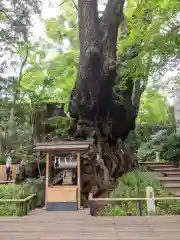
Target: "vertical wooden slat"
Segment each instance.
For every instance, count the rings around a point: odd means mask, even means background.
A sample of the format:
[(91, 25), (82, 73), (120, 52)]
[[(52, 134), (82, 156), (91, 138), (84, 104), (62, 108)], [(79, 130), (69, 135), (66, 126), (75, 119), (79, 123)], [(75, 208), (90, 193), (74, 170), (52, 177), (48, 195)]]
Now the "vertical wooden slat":
[(47, 194), (48, 196), (48, 192), (49, 178), (49, 167), (50, 155), (48, 151), (46, 154), (46, 185), (45, 194), (46, 198), (45, 199), (45, 207), (46, 209), (46, 205), (48, 197)]
[(78, 209), (80, 209), (81, 205), (81, 188), (80, 173), (81, 175), (80, 168), (80, 154), (81, 153), (77, 152), (77, 174), (78, 188)]

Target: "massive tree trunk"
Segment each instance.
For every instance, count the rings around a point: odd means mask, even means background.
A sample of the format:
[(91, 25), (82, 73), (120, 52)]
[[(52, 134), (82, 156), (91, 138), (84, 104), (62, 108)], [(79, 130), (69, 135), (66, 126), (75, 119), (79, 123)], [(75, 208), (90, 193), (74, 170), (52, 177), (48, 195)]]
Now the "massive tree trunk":
[[(125, 0), (108, 0), (106, 7), (102, 16), (98, 16), (97, 0), (78, 0), (80, 55), (78, 72), (74, 87), (71, 92), (69, 102), (69, 112), (72, 119), (71, 126), (72, 128), (70, 132), (74, 132), (74, 136), (77, 140), (91, 138), (93, 141), (89, 152), (82, 154), (81, 158), (81, 185), (82, 192), (89, 193), (95, 185), (98, 194), (105, 190), (122, 174), (130, 169), (135, 162), (134, 156), (124, 147), (124, 139), (128, 136), (129, 132), (135, 128), (135, 122), (139, 107), (140, 97), (144, 89), (141, 86), (140, 78), (135, 83), (131, 74), (122, 79), (117, 75), (117, 68), (125, 64), (127, 59), (131, 59), (137, 57), (139, 53), (140, 45), (135, 44), (129, 49), (128, 53), (120, 57), (121, 61), (117, 60), (116, 51), (117, 45), (118, 29), (124, 18), (123, 11)], [(47, 118), (57, 116), (65, 116), (62, 104), (46, 104), (41, 110), (36, 112), (35, 123), (35, 134), (38, 141), (42, 141), (46, 136), (46, 140), (56, 135), (54, 127), (49, 126), (46, 122)], [(125, 81), (126, 88), (120, 89), (120, 83)]]
[(100, 18), (98, 15), (97, 0), (78, 0), (79, 27), (80, 53), (79, 66), (79, 70), (75, 85), (71, 93), (69, 105), (70, 116), (76, 119), (77, 126), (76, 137), (86, 139), (90, 137), (94, 138), (93, 150), (97, 153), (83, 156), (82, 157), (83, 164), (82, 189), (87, 189), (84, 191), (90, 191), (92, 185), (96, 185), (99, 190), (106, 189), (111, 181), (115, 179), (130, 168), (133, 163), (132, 159), (124, 148), (123, 142), (129, 133), (135, 126), (135, 121), (137, 114), (137, 109), (132, 103), (133, 82), (130, 77), (126, 83), (126, 89), (122, 91), (116, 83), (117, 74), (116, 53), (118, 30), (119, 26), (123, 20), (123, 11), (125, 0), (108, 0), (104, 13)]

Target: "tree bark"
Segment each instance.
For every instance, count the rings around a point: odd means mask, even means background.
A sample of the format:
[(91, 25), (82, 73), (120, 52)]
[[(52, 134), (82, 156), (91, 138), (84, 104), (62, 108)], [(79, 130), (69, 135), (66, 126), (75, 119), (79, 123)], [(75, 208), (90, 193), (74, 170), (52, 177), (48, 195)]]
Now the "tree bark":
[[(130, 82), (131, 90), (123, 96), (123, 91), (115, 89), (115, 82), (117, 75), (117, 66), (116, 62), (117, 58), (116, 54), (118, 31), (119, 26), (124, 19), (123, 11), (125, 0), (108, 0), (105, 10), (101, 18), (98, 15), (97, 0), (78, 0), (79, 31), (80, 51), (79, 69), (75, 85), (71, 93), (69, 105), (70, 116), (76, 119), (77, 125), (77, 131), (74, 137), (86, 139), (90, 137), (94, 137), (94, 155), (90, 154), (89, 156), (85, 155), (82, 159), (83, 171), (82, 180), (83, 188), (89, 191), (94, 183), (100, 191), (107, 189), (112, 180), (114, 180), (131, 166), (133, 162), (125, 151), (123, 141), (130, 131), (135, 126), (136, 112), (131, 100), (131, 96), (133, 88), (132, 82)], [(89, 187), (87, 184), (87, 175), (89, 176), (89, 166), (93, 177), (88, 177), (95, 180), (89, 182)], [(124, 97), (126, 103), (121, 103), (120, 98)], [(126, 162), (127, 155), (129, 163)], [(86, 166), (87, 159), (89, 163)]]
[(99, 33), (100, 35), (100, 24), (98, 16), (97, 4), (97, 0), (92, 1), (88, 0), (88, 1), (80, 0), (78, 1), (79, 29), (80, 52), (79, 71), (79, 78), (77, 81), (77, 92), (76, 90), (77, 98), (77, 103), (79, 111), (79, 119), (90, 120), (88, 119), (94, 120), (96, 113), (96, 107), (98, 92), (98, 83), (100, 76), (101, 67), (100, 65), (101, 59), (100, 38)]

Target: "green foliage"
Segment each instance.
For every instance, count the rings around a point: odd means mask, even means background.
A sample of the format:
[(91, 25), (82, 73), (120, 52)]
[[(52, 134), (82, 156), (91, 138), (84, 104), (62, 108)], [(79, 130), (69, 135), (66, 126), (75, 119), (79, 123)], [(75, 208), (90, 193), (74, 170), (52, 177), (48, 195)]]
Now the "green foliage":
[(28, 123), (24, 122), (24, 123), (20, 125), (18, 119), (15, 121), (9, 121), (1, 123), (0, 132), (1, 143), (2, 149), (3, 150), (0, 154), (0, 162), (1, 164), (5, 164), (5, 156), (8, 152), (11, 156), (13, 164), (18, 163), (25, 157), (26, 158), (30, 160), (32, 160), (33, 156), (29, 154), (31, 150), (32, 146), (32, 128)]
[(173, 134), (169, 135), (162, 145), (162, 147), (161, 154), (163, 158), (173, 162), (173, 163), (178, 164), (180, 163), (180, 147), (179, 149), (180, 143), (180, 134), (178, 133), (171, 133)]
[(118, 51), (121, 56), (125, 52), (127, 52), (129, 48), (135, 44), (140, 45), (140, 54), (136, 58), (130, 59), (127, 62), (126, 69), (130, 69), (132, 74), (135, 79), (140, 76), (143, 78), (145, 78), (154, 72), (156, 73), (156, 77), (158, 77), (158, 73), (162, 74), (161, 73), (162, 68), (170, 61), (170, 57), (174, 58), (178, 58), (178, 26), (178, 14), (179, 12), (176, 6), (177, 6), (178, 1), (161, 1), (163, 0), (155, 1), (154, 0), (148, 1), (141, 1), (143, 2), (128, 0), (126, 3), (125, 13), (126, 19), (126, 31), (124, 31), (124, 26), (122, 26), (121, 36)]
[(139, 112), (137, 120), (137, 123), (148, 123), (152, 125), (159, 124), (165, 124), (169, 123), (170, 117), (168, 113), (169, 107), (169, 105), (167, 104), (165, 96), (157, 92), (157, 90), (149, 89), (147, 89), (144, 93), (141, 99), (140, 109)]
[[(29, 212), (34, 205), (35, 208), (35, 206), (39, 207), (44, 205), (45, 195), (45, 183), (43, 179), (38, 179), (36, 180), (27, 180), (24, 184), (20, 185), (13, 184), (3, 185), (0, 186), (0, 199), (24, 199), (32, 194), (36, 193), (36, 198), (29, 201), (27, 207)], [(0, 216), (17, 216), (24, 215), (25, 213), (24, 203), (15, 203), (8, 202), (4, 203), (0, 203)]]
[(125, 197), (145, 197), (145, 188), (148, 186), (152, 186), (156, 192), (160, 186), (160, 184), (158, 180), (156, 180), (154, 173), (142, 172), (140, 170), (136, 170), (133, 172), (131, 172), (124, 175), (123, 176), (120, 180), (120, 181), (116, 189), (111, 193), (110, 197), (111, 197), (115, 198), (119, 196)]
[(62, 135), (66, 134), (68, 129), (69, 129), (70, 119), (66, 117), (62, 117), (58, 116), (59, 117), (54, 117), (47, 119), (48, 120), (44, 123), (51, 125), (50, 126), (56, 127), (56, 133)]
[[(2, 80), (0, 84), (0, 99), (1, 103), (0, 120), (0, 159), (4, 162), (6, 152), (10, 154), (13, 160), (13, 163), (19, 162), (24, 156), (31, 158), (29, 151), (32, 146), (32, 137), (33, 127), (31, 124), (32, 109), (27, 99), (27, 92), (22, 91), (21, 83), (26, 72), (25, 68), (28, 62), (27, 61), (34, 49), (34, 44), (29, 39), (31, 32), (32, 16), (40, 14), (40, 9), (41, 1), (34, 0), (28, 1), (29, 0), (11, 1), (8, 2), (3, 0), (1, 0), (1, 10), (0, 8), (2, 25), (0, 32), (0, 41), (2, 48), (2, 52), (0, 66), (0, 79)], [(12, 76), (5, 77), (3, 76), (12, 71)], [(38, 76), (43, 73), (38, 72)], [(4, 60), (3, 61), (2, 56), (5, 56)], [(33, 74), (31, 74), (31, 78), (33, 79)], [(34, 83), (34, 87), (36, 87)]]
[(163, 129), (165, 130), (160, 130), (156, 132), (157, 133), (151, 135), (148, 141), (142, 142), (138, 150), (138, 155), (140, 159), (149, 160), (155, 158), (156, 152), (161, 152), (163, 149), (164, 142), (165, 142), (170, 133), (168, 133), (167, 129)]
[(118, 207), (120, 206), (116, 206), (112, 207), (111, 205), (107, 206), (106, 205), (105, 209), (103, 209), (102, 215), (107, 216), (126, 216), (126, 210), (123, 210), (125, 209)]
[(27, 179), (25, 183), (24, 184), (26, 188), (26, 185), (28, 190), (29, 188), (29, 191), (36, 194), (36, 207), (43, 207), (45, 203), (45, 180), (44, 178), (40, 178), (38, 179)]
[(165, 159), (173, 162), (174, 163), (179, 164), (180, 160), (180, 152), (179, 148), (180, 140), (180, 136), (178, 132), (177, 133), (168, 131), (167, 129), (163, 129), (165, 130), (160, 130), (150, 136), (150, 138), (147, 142), (143, 142), (140, 146), (138, 150), (138, 157), (141, 159), (146, 160), (150, 160), (155, 157), (156, 152), (159, 152), (162, 159)]
[(73, 2), (70, 0), (66, 0), (60, 8), (59, 14), (56, 18), (48, 19), (45, 21), (46, 25), (47, 34), (49, 38), (53, 40), (54, 42), (61, 43), (65, 40), (68, 40), (72, 47), (74, 47), (74, 50), (79, 47), (78, 40), (78, 32), (77, 25), (78, 27), (77, 20), (77, 11), (74, 6)]
[[(159, 181), (156, 178), (155, 174), (150, 173), (146, 172), (142, 172), (139, 170), (134, 171), (136, 172), (131, 172), (124, 175), (120, 180), (118, 185), (114, 191), (110, 194), (110, 198), (136, 198), (140, 197), (145, 198), (146, 196), (146, 187), (149, 186), (153, 187), (155, 196), (164, 197), (168, 197), (169, 195), (168, 190), (161, 186)], [(136, 201), (124, 201), (115, 203), (115, 206), (111, 204), (107, 205), (102, 211), (102, 209), (97, 212), (99, 215), (112, 216), (124, 216), (128, 215), (133, 216), (139, 216), (139, 211), (138, 206)], [(166, 201), (156, 201), (156, 215), (173, 214), (180, 214), (180, 201), (172, 200), (168, 200)], [(143, 204), (143, 215), (147, 215), (147, 209), (145, 201)]]
[[(145, 155), (149, 158), (154, 157), (156, 150), (155, 144), (151, 141), (151, 137), (157, 139), (158, 139), (158, 134), (162, 135), (160, 130), (167, 132), (165, 134), (169, 134), (173, 132), (175, 128), (175, 124), (174, 113), (173, 108), (169, 106), (164, 95), (160, 94), (158, 91), (151, 88), (148, 88), (144, 93), (141, 98), (141, 102), (139, 111), (138, 116), (136, 120), (136, 126), (135, 130), (131, 132), (126, 140), (127, 146), (131, 148), (136, 152), (140, 146), (139, 152), (140, 152), (139, 156), (144, 159)], [(156, 136), (150, 136), (154, 134)], [(157, 133), (157, 137), (156, 134)]]
[(78, 61), (78, 55), (74, 50), (73, 52), (72, 50), (65, 53), (57, 55), (51, 62), (47, 70), (48, 75), (53, 79), (55, 79), (56, 83), (55, 89), (56, 95), (56, 100), (63, 103), (67, 103), (68, 98), (70, 90), (72, 89), (77, 72), (76, 68)]
[[(172, 125), (166, 124), (159, 125), (159, 124), (154, 125), (149, 123), (139, 123), (141, 124), (137, 124), (135, 130), (131, 132), (125, 142), (128, 147), (134, 149), (132, 150), (136, 151), (140, 148), (141, 150), (139, 151), (146, 151), (150, 150), (151, 153), (151, 147), (149, 150), (148, 142), (150, 146), (153, 145), (150, 143), (151, 137), (154, 139), (157, 133), (157, 138), (160, 133), (165, 131), (167, 135), (168, 134), (172, 134), (170, 133), (174, 132), (174, 128)], [(144, 158), (142, 153), (141, 157)], [(152, 143), (153, 143), (153, 139), (152, 141)]]

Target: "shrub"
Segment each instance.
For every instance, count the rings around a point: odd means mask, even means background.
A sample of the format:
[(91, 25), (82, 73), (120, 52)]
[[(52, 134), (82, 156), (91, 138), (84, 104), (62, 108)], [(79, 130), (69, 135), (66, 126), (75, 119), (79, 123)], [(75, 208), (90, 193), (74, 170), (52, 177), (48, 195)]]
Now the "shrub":
[(156, 133), (152, 135), (151, 136), (148, 142), (142, 143), (139, 149), (138, 150), (138, 154), (137, 154), (139, 158), (145, 160), (143, 161), (154, 159), (155, 157), (156, 152), (159, 152), (160, 154), (161, 159), (165, 159), (171, 161), (176, 164), (179, 165), (180, 159), (180, 147), (179, 149), (180, 143), (180, 134), (172, 132), (171, 134), (169, 130), (161, 130)]
[[(28, 211), (32, 209), (33, 205), (34, 206), (40, 207), (44, 205), (45, 195), (45, 183), (43, 179), (39, 179), (35, 180), (28, 180), (22, 184), (18, 185), (14, 184), (2, 185), (0, 187), (0, 199), (24, 199), (32, 194), (36, 193), (36, 197), (35, 200), (30, 200), (28, 203)], [(10, 202), (8, 203), (0, 203), (0, 216), (19, 216), (24, 215), (26, 214), (24, 206), (22, 203), (14, 203)]]
[(138, 152), (137, 154), (138, 158), (144, 160), (142, 161), (146, 161), (149, 160), (154, 159), (156, 152), (156, 148), (150, 143), (142, 143), (139, 149), (138, 148)]
[(175, 163), (179, 164), (180, 158), (180, 147), (179, 149), (180, 143), (180, 134), (178, 133), (171, 133), (173, 134), (169, 135), (164, 144), (162, 150), (162, 156), (166, 159)]
[(141, 146), (142, 143), (146, 143), (150, 141), (151, 140), (151, 136), (157, 133), (157, 132), (166, 131), (167, 135), (170, 135), (174, 130), (173, 126), (169, 125), (162, 124), (160, 125), (153, 125), (145, 123), (144, 124), (140, 123), (142, 124), (137, 124), (135, 130), (131, 131), (125, 142), (127, 147), (132, 148), (137, 151)]
[[(124, 175), (120, 180), (118, 185), (114, 191), (110, 194), (110, 198), (131, 198), (140, 197), (144, 198), (146, 195), (146, 186), (152, 186), (154, 190), (155, 196), (166, 197), (170, 195), (167, 190), (167, 189), (163, 187), (157, 179), (154, 173), (142, 172), (139, 170), (134, 171), (136, 172), (131, 172)], [(139, 211), (138, 206), (136, 201), (124, 201), (113, 204), (109, 204), (102, 209), (97, 211), (97, 215), (116, 216), (124, 216), (126, 215), (135, 216), (139, 215)], [(165, 201), (156, 201), (156, 215), (173, 214), (180, 214), (180, 201), (174, 200), (169, 200)], [(147, 215), (147, 209), (146, 202), (143, 202), (143, 215)]]
[(44, 178), (40, 178), (38, 179), (27, 179), (25, 183), (24, 182), (24, 186), (30, 189), (32, 193), (36, 193), (36, 207), (43, 207), (45, 203), (45, 182)]

